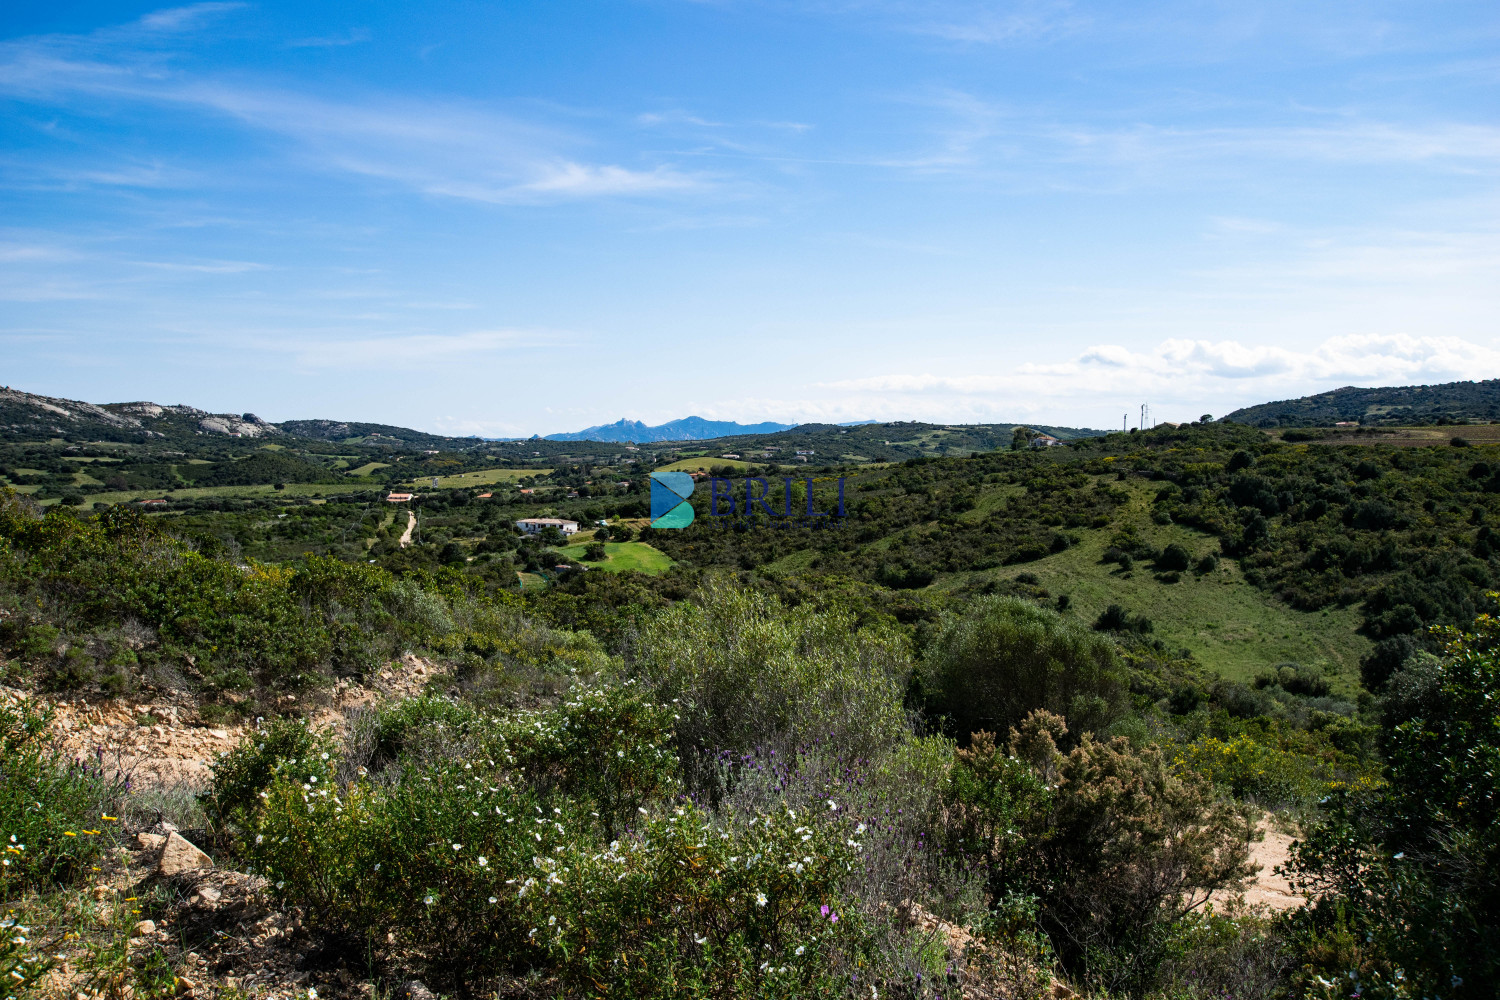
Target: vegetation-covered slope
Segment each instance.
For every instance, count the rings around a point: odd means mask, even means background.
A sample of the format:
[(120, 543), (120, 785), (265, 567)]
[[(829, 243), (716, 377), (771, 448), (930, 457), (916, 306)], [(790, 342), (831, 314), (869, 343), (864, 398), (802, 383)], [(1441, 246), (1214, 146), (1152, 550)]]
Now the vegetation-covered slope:
[(1500, 418), (1500, 379), (1429, 385), (1370, 388), (1346, 387), (1316, 395), (1260, 404), (1234, 411), (1223, 419), (1264, 428), (1325, 426), (1348, 421), (1373, 426), (1494, 421)]

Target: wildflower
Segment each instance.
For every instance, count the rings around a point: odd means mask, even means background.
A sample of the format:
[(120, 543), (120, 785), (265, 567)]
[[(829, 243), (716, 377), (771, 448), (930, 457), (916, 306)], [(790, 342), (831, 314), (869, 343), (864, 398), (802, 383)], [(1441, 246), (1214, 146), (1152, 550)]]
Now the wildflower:
[(321, 760), (329, 760), (329, 754), (325, 751), (321, 756)]
[(462, 849), (462, 845), (458, 843), (453, 843), (451, 846), (453, 851), (457, 852)]
[(830, 912), (830, 908), (826, 903), (820, 907), (820, 914), (825, 918), (829, 917)]
[(804, 946), (799, 945), (796, 949), (794, 953), (797, 956), (801, 956), (805, 950)]
[(706, 935), (701, 937), (695, 935), (693, 939), (695, 943), (701, 946), (706, 944), (708, 942), (708, 938)]
[(479, 856), (477, 860), (480, 867), (486, 867), (488, 863), (486, 856)]
[(834, 800), (830, 799), (831, 800), (827, 800), (827, 804), (830, 811), (836, 811), (838, 807)]
[(315, 987), (309, 987), (307, 994), (308, 1000), (317, 1000), (318, 994)]
[(432, 895), (429, 895), (424, 898), (424, 903), (430, 906), (436, 901)]
[(758, 906), (763, 907), (767, 904), (767, 898), (764, 892), (756, 892), (756, 902)]
[(493, 905), (497, 903), (497, 897), (491, 895), (488, 899), (489, 903)]
[(555, 915), (553, 915), (548, 917), (548, 925), (551, 926), (555, 925), (556, 921)]
[(255, 841), (257, 845), (262, 844), (264, 839), (263, 835), (257, 834)]

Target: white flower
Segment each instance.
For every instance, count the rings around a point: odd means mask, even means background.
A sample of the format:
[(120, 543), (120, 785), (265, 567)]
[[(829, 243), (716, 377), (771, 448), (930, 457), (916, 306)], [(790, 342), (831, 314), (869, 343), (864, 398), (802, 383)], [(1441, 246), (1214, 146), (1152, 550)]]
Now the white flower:
[(478, 861), (479, 866), (483, 867), (487, 866), (488, 862), (486, 856), (479, 856)]
[(453, 843), (451, 846), (453, 851), (457, 852), (462, 849), (462, 845), (458, 843)]
[(318, 994), (315, 987), (309, 987), (307, 993), (308, 1000), (317, 1000)]
[(831, 800), (827, 800), (827, 804), (830, 811), (836, 811), (838, 807), (834, 800), (830, 799)]
[(767, 904), (767, 896), (762, 892), (756, 892), (756, 902), (758, 906), (763, 907)]
[(701, 946), (706, 944), (708, 942), (708, 938), (706, 935), (701, 937), (695, 935), (693, 939), (695, 943)]
[(424, 902), (427, 905), (432, 905), (435, 901), (434, 896), (429, 895), (425, 897)]
[(796, 949), (794, 953), (796, 956), (800, 956), (805, 952), (805, 947), (799, 945)]
[(491, 905), (496, 904), (498, 900), (496, 896), (490, 896), (488, 900)]
[[(329, 760), (329, 753), (325, 752), (321, 754), (321, 760)], [(315, 995), (314, 991), (310, 990), (310, 995)]]
[(856, 834), (861, 834), (865, 832), (866, 828), (866, 824), (862, 822), (858, 824), (856, 830)]
[(255, 841), (257, 845), (262, 844), (264, 839), (263, 835), (257, 834)]
[(548, 921), (549, 926), (555, 925), (556, 921), (555, 915), (549, 916)]

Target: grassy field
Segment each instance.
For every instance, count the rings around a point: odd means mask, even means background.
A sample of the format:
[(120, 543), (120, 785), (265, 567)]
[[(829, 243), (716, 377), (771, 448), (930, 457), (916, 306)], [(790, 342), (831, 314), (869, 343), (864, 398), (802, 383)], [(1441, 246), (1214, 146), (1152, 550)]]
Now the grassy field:
[(390, 467), (390, 463), (376, 462), (372, 461), (349, 472), (350, 475), (359, 476), (368, 476), (378, 469)]
[(1306, 443), (1314, 445), (1391, 445), (1408, 447), (1433, 446), (1447, 446), (1455, 437), (1474, 445), (1500, 445), (1500, 424), (1478, 424), (1441, 426), (1357, 428), (1288, 428), (1267, 430), (1268, 436), (1281, 441), (1289, 430), (1293, 433), (1312, 431), (1323, 433), (1325, 436)]
[(713, 457), (683, 459), (660, 468), (654, 471), (707, 471), (716, 466), (731, 467), (738, 471), (742, 471), (749, 468), (752, 463), (740, 460), (725, 459)]
[(570, 558), (592, 570), (603, 570), (614, 572), (637, 571), (653, 575), (665, 572), (675, 564), (669, 557), (646, 543), (632, 541), (628, 542), (605, 542), (606, 560), (602, 562), (585, 562), (581, 560), (583, 543), (570, 545), (563, 550)]
[[(437, 477), (439, 489), (468, 488), (514, 482), (525, 477), (546, 475), (552, 473), (552, 469), (491, 469)], [(418, 477), (407, 481), (410, 486), (432, 488), (431, 477)]]
[[(1371, 647), (1370, 641), (1355, 633), (1360, 621), (1357, 607), (1330, 608), (1317, 612), (1296, 611), (1269, 593), (1246, 583), (1234, 561), (1222, 558), (1218, 569), (1201, 577), (1189, 571), (1175, 585), (1158, 581), (1146, 561), (1139, 561), (1128, 575), (1115, 564), (1099, 561), (1115, 529), (1082, 530), (1080, 544), (1036, 562), (940, 578), (932, 587), (947, 590), (975, 579), (1015, 577), (1028, 572), (1054, 595), (1067, 594), (1072, 602), (1068, 613), (1091, 623), (1112, 602), (1153, 620), (1153, 635), (1174, 648), (1188, 648), (1200, 662), (1226, 677), (1248, 681), (1262, 668), (1287, 660), (1321, 667), (1346, 695), (1357, 689), (1358, 661)], [(1217, 541), (1183, 526), (1154, 524), (1146, 515), (1149, 490), (1136, 488), (1126, 513), (1140, 536), (1158, 548), (1177, 541), (1198, 557), (1219, 550)]]
[[(370, 487), (360, 483), (339, 484), (287, 484), (283, 490), (277, 491), (270, 485), (177, 488), (169, 493), (162, 489), (95, 493), (85, 495), (85, 506), (100, 502), (108, 504), (128, 503), (137, 500), (164, 497), (171, 499), (196, 499), (206, 497), (229, 497), (244, 498), (273, 496), (288, 497), (307, 496), (318, 497), (334, 494), (356, 492)], [(53, 498), (37, 501), (43, 505), (55, 504), (59, 500)], [(37, 487), (21, 487), (18, 492)]]

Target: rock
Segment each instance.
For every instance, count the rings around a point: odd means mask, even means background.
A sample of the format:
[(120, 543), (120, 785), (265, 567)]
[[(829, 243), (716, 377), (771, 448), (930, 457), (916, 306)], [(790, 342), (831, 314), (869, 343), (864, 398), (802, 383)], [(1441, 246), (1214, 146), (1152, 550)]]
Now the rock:
[(139, 922), (135, 928), (135, 936), (144, 936), (152, 934), (156, 931), (156, 926), (153, 920), (146, 919)]
[(165, 820), (160, 820), (152, 829), (156, 832), (164, 835), (179, 832), (179, 828), (174, 824)]
[(422, 983), (413, 979), (405, 984), (398, 995), (404, 1000), (437, 1000), (436, 995)]
[(143, 849), (150, 851), (159, 851), (165, 844), (168, 838), (166, 834), (162, 834), (143, 832), (136, 835), (137, 843)]
[(223, 740), (228, 739), (228, 732), (223, 729), (210, 729), (209, 731), (210, 735), (217, 739)]
[(178, 977), (177, 982), (177, 991), (180, 995), (189, 993), (197, 988), (197, 982), (191, 979), (184, 977)]
[(176, 832), (172, 832), (167, 837), (158, 867), (158, 872), (163, 875), (174, 875), (203, 868), (211, 868), (215, 865), (211, 858)]
[(198, 895), (201, 900), (207, 904), (217, 904), (221, 899), (221, 891), (211, 886), (204, 886), (199, 890)]

